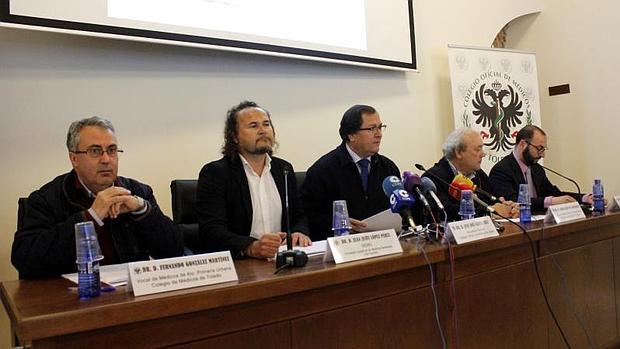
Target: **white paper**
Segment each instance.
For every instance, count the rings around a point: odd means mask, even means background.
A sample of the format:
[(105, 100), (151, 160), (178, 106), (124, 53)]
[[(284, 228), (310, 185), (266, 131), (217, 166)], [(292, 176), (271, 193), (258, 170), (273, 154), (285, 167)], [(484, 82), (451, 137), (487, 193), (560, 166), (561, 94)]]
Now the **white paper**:
[(135, 296), (146, 295), (201, 286), (225, 283), (239, 280), (236, 271), (230, 251), (218, 252), (180, 257), (128, 263), (129, 282)]
[(461, 244), (486, 238), (499, 236), (494, 224), (489, 216), (486, 216), (477, 218), (448, 223), (449, 233), (454, 239), (457, 244)]
[(393, 229), (379, 231), (354, 234), (343, 236), (333, 237), (327, 238), (328, 246), (327, 253), (325, 254), (324, 261), (329, 261), (334, 260), (336, 264), (344, 263), (358, 260), (383, 256), (391, 254), (402, 253), (402, 247)]
[[(122, 264), (106, 265), (100, 267), (100, 280), (104, 283), (116, 287), (126, 285), (128, 281), (127, 263)], [(76, 272), (71, 274), (63, 274), (62, 277), (63, 277), (77, 284), (78, 284), (78, 276)]]
[(392, 213), (390, 209), (386, 209), (386, 210), (376, 214), (363, 220), (362, 222), (366, 223), (367, 226), (360, 232), (367, 232), (384, 230), (393, 229), (397, 232), (400, 232), (402, 229), (402, 217), (398, 214)]
[[(320, 254), (325, 253), (326, 249), (326, 240), (322, 240), (320, 241), (313, 241), (311, 246), (306, 247), (294, 246), (293, 249), (298, 250), (305, 252), (308, 256)], [(283, 245), (279, 247), (279, 251), (282, 252), (282, 251), (286, 251), (287, 247), (286, 245)]]
[[(545, 217), (545, 215), (532, 215), (531, 220), (532, 221), (536, 221), (543, 220)], [(510, 218), (509, 220), (513, 222), (518, 223), (520, 222), (520, 220), (517, 216), (517, 218)], [(495, 221), (500, 222), (508, 222), (508, 219), (495, 219)]]
[(584, 213), (579, 203), (575, 202), (571, 202), (569, 203), (559, 204), (550, 206), (547, 211), (545, 218), (545, 222), (549, 222), (562, 223), (569, 221), (586, 218)]

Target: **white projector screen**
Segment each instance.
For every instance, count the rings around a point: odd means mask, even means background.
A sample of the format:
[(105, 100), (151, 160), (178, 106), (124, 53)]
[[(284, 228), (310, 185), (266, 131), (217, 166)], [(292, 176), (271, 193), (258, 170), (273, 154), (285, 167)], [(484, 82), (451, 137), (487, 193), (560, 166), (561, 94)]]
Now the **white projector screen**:
[(0, 22), (4, 25), (121, 38), (240, 51), (397, 69), (416, 69), (415, 42), (413, 15), (413, 0), (87, 0), (0, 0)]

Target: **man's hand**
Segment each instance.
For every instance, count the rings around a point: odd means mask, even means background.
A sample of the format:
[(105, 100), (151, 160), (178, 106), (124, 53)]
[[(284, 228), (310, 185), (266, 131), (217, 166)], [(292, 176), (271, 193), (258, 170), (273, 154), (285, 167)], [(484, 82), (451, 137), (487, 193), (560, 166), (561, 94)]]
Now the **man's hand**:
[(500, 203), (497, 203), (492, 206), (496, 211), (500, 215), (511, 218), (515, 218), (519, 216), (519, 204), (511, 201), (510, 200), (506, 200), (502, 197), (499, 198)]
[[(312, 242), (310, 238), (304, 234), (300, 232), (296, 232), (292, 233), (292, 245), (295, 246), (305, 247), (309, 246), (313, 243)], [(287, 243), (286, 240), (282, 242), (283, 245)]]
[(117, 218), (119, 215), (124, 213), (138, 211), (144, 208), (145, 203), (144, 199), (138, 197), (134, 195), (135, 196), (124, 196), (122, 201), (118, 202), (111, 206), (110, 211), (110, 215), (109, 213), (110, 218)]
[[(122, 211), (121, 206), (124, 206), (124, 202), (130, 199), (135, 200), (130, 191), (121, 187), (111, 187), (97, 193), (95, 200), (91, 206), (99, 218), (102, 220), (108, 217), (114, 218)], [(113, 206), (119, 206), (114, 208)]]
[(352, 230), (356, 232), (362, 232), (364, 228), (368, 227), (367, 226), (367, 224), (359, 220), (358, 220), (351, 218), (350, 219), (350, 223), (352, 227)]
[(577, 201), (572, 197), (567, 195), (563, 195), (563, 196), (556, 197), (552, 197), (551, 202), (552, 205), (568, 203)]
[(266, 233), (262, 235), (259, 239), (253, 242), (246, 248), (245, 253), (249, 256), (255, 258), (272, 258), (277, 254), (278, 249), (282, 242), (286, 237), (286, 233), (279, 232), (277, 233)]

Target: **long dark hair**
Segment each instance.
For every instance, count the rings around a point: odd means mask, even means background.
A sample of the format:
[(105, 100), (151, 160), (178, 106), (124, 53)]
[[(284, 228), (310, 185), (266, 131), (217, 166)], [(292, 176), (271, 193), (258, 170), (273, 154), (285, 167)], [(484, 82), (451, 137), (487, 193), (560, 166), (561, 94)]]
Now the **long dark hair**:
[(224, 143), (220, 152), (225, 156), (230, 156), (238, 154), (238, 146), (235, 140), (237, 133), (237, 121), (239, 112), (247, 108), (258, 108), (265, 112), (270, 122), (275, 137), (275, 130), (272, 122), (271, 121), (270, 113), (264, 108), (252, 101), (244, 101), (228, 110), (224, 130)]

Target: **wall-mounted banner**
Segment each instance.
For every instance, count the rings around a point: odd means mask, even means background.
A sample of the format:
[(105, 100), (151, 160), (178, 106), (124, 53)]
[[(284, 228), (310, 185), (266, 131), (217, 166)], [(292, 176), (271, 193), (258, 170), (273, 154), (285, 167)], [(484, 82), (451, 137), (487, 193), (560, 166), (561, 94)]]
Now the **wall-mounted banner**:
[(491, 167), (509, 153), (513, 148), (517, 131), (527, 124), (540, 125), (539, 94), (535, 54), (511, 50), (455, 46), (449, 45), (449, 56), (455, 128), (466, 126), (474, 129), (479, 132), (484, 142), (486, 155), (481, 166), (488, 173)]

